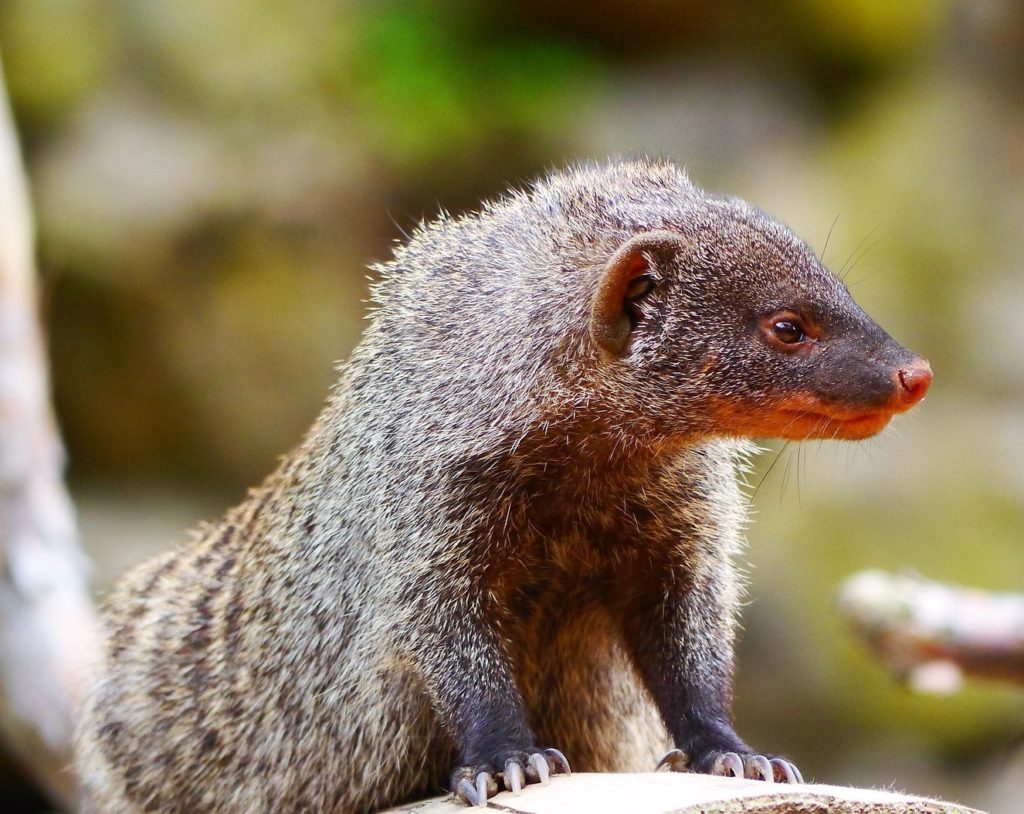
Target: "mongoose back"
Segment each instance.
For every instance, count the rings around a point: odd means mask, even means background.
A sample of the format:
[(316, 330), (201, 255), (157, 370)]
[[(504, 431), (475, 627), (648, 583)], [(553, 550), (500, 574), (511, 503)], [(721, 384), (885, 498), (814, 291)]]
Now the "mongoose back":
[(732, 729), (730, 693), (739, 582), (733, 566), (745, 518), (737, 478), (752, 437), (864, 439), (922, 399), (933, 377), (927, 363), (902, 348), (858, 308), (843, 284), (786, 228), (741, 200), (706, 194), (671, 163), (631, 159), (555, 173), (468, 216), (425, 223), (379, 270), (372, 319), (323, 412), (298, 448), (243, 503), (182, 547), (133, 570), (107, 599), (105, 656), (79, 730), (77, 758), (88, 812), (366, 812), (447, 788), (470, 804), (569, 769), (616, 771), (675, 769), (796, 782), (800, 774), (792, 762), (754, 751)]

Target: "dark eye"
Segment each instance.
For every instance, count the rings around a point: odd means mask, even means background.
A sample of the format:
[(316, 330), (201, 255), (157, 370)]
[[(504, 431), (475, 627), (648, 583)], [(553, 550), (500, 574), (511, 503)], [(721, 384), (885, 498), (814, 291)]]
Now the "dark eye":
[(791, 320), (782, 320), (775, 322), (772, 326), (772, 332), (776, 339), (785, 344), (795, 344), (801, 342), (806, 339), (806, 335), (802, 327), (798, 322)]

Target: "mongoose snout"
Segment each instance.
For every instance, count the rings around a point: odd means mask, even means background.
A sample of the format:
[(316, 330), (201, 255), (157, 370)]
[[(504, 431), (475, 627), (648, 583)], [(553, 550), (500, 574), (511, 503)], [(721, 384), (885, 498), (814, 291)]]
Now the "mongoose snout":
[(303, 441), (247, 499), (178, 549), (143, 565), (122, 580), (105, 604), (105, 657), (80, 725), (76, 755), (88, 814), (300, 812), (363, 814), (447, 788), (464, 801), (485, 805), (490, 796), (569, 771), (649, 771), (658, 766), (776, 782), (801, 782), (795, 765), (744, 743), (732, 725), (733, 644), (743, 585), (736, 569), (747, 505), (737, 482), (756, 437), (865, 439), (923, 398), (933, 378), (926, 362), (900, 346), (859, 308), (842, 282), (788, 228), (741, 200), (706, 194), (671, 163), (640, 159), (580, 167), (552, 175), (466, 216), (427, 222), (380, 267), (369, 325), (324, 409)]
[[(857, 379), (851, 379), (852, 394), (844, 400), (831, 399), (806, 393), (800, 393), (781, 399), (776, 406), (776, 434), (791, 440), (804, 440), (810, 438), (823, 438), (837, 440), (862, 440), (878, 433), (898, 414), (908, 411), (924, 399), (932, 383), (933, 375), (929, 362), (919, 357), (914, 357), (908, 362), (904, 362), (895, 367), (882, 363), (882, 369), (888, 371), (887, 387), (874, 397), (870, 385), (858, 390)], [(909, 357), (909, 353), (897, 346), (899, 355)], [(766, 427), (760, 427), (760, 432), (766, 435), (774, 433), (765, 432)]]

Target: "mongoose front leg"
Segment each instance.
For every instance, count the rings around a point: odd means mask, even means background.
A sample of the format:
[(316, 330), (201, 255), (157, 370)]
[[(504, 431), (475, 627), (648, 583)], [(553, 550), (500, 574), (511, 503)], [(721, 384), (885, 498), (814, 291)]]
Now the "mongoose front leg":
[(524, 704), (503, 645), (481, 603), (470, 599), (475, 590), (464, 587), (457, 593), (449, 586), (444, 593), (449, 598), (462, 594), (463, 602), (433, 609), (419, 617), (429, 621), (415, 638), (419, 643), (415, 657), (445, 728), (457, 747), (460, 763), (449, 776), (451, 793), (471, 805), (486, 806), (487, 799), (503, 788), (517, 794), (526, 783), (547, 783), (551, 774), (571, 772), (568, 762), (559, 749), (539, 747), (527, 721)]
[(758, 754), (735, 733), (731, 721), (732, 640), (734, 601), (721, 592), (721, 586), (734, 584), (730, 575), (721, 574), (718, 563), (714, 574), (690, 573), (669, 568), (660, 581), (652, 580), (659, 590), (647, 591), (629, 617), (626, 634), (639, 669), (656, 702), (676, 746), (660, 761), (658, 768), (765, 780), (769, 782), (803, 783), (799, 769), (786, 759)]

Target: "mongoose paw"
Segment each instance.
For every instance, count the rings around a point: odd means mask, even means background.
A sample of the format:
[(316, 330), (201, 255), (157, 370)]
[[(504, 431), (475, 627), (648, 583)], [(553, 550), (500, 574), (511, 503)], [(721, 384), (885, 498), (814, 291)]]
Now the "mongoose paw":
[[(471, 806), (486, 807), (488, 798), (498, 793), (500, 787), (517, 795), (527, 783), (547, 784), (552, 774), (572, 774), (566, 757), (558, 750), (553, 748), (542, 749), (530, 748), (525, 750), (509, 751), (497, 756), (493, 763), (459, 767), (450, 776), (450, 789), (452, 794)], [(495, 771), (494, 765), (502, 766), (501, 771)]]
[(794, 763), (782, 758), (744, 752), (709, 750), (699, 755), (693, 760), (681, 749), (673, 749), (665, 755), (659, 763), (656, 770), (666, 768), (671, 771), (690, 771), (720, 776), (743, 778), (801, 785), (804, 781), (801, 773)]

